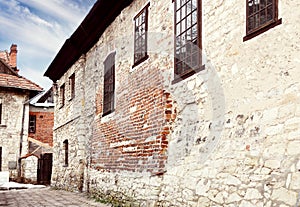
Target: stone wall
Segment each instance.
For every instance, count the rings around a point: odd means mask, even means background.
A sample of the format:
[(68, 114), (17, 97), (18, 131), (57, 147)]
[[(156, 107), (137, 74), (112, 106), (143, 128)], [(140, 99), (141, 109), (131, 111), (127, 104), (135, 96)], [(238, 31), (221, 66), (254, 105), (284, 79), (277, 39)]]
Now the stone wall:
[[(203, 58), (206, 69), (173, 85), (173, 5), (171, 0), (151, 0), (149, 10), (149, 30), (151, 34), (149, 40), (149, 59), (133, 69), (133, 18), (149, 1), (135, 1), (121, 13), (107, 29), (93, 48), (81, 59), (59, 80), (58, 85), (66, 83), (75, 70), (76, 82), (76, 98), (67, 102), (64, 107), (58, 108), (56, 96), (54, 143), (54, 158), (53, 185), (74, 190), (84, 189), (104, 200), (108, 200), (122, 205), (147, 206), (296, 206), (299, 201), (300, 166), (299, 153), (300, 142), (299, 131), (300, 118), (299, 95), (300, 86), (297, 68), (299, 64), (299, 18), (300, 4), (290, 0), (279, 2), (279, 18), (284, 19), (282, 24), (250, 40), (243, 42), (245, 34), (245, 2), (217, 1), (203, 2)], [(116, 111), (105, 117), (101, 117), (103, 74), (103, 61), (112, 51), (116, 52)], [(69, 167), (63, 167), (64, 160), (62, 144), (65, 139), (69, 139)]]
[[(2, 171), (10, 171), (10, 178), (15, 178), (17, 175), (17, 166), (19, 155), (20, 143), (22, 127), (23, 103), (28, 99), (29, 95), (25, 93), (16, 91), (11, 89), (1, 88), (0, 91), (0, 102), (2, 105), (2, 113), (0, 129), (0, 145), (2, 148)], [(23, 138), (22, 147), (22, 152), (21, 156), (25, 155), (27, 152), (28, 119), (25, 119), (24, 124), (23, 133), (22, 140)], [(28, 104), (25, 107), (25, 117), (28, 117), (29, 111)]]
[(37, 175), (38, 161), (38, 157), (34, 156), (29, 156), (29, 157), (22, 159), (21, 164), (22, 168), (21, 177), (26, 178), (25, 182), (36, 182), (37, 180)]
[[(87, 140), (86, 136), (89, 125), (86, 121), (84, 110), (85, 109), (86, 101), (84, 91), (85, 84), (84, 79), (84, 65), (85, 59), (83, 56), (70, 70), (67, 74), (66, 73), (57, 84), (58, 88), (63, 84), (65, 84), (65, 93), (66, 97), (64, 106), (59, 106), (59, 100), (58, 91), (55, 92), (54, 99), (55, 104), (54, 113), (53, 149), (53, 153), (52, 184), (57, 187), (69, 190), (77, 191), (81, 191), (83, 187), (83, 174), (86, 163), (86, 156)], [(71, 98), (69, 81), (69, 77), (73, 74), (75, 74), (75, 97)], [(64, 143), (67, 139), (68, 143), (68, 164), (66, 165)]]

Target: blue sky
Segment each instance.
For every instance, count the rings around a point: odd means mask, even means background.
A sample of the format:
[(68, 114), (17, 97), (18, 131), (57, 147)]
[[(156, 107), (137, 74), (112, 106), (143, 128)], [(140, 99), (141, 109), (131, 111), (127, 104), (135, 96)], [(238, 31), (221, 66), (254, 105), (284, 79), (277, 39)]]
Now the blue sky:
[(82, 21), (96, 1), (97, 0), (0, 0), (0, 50), (7, 50), (9, 51), (11, 44), (17, 44), (18, 48), (17, 65), (21, 75), (38, 84), (46, 90), (52, 85), (52, 80), (42, 76), (67, 38), (69, 38)]

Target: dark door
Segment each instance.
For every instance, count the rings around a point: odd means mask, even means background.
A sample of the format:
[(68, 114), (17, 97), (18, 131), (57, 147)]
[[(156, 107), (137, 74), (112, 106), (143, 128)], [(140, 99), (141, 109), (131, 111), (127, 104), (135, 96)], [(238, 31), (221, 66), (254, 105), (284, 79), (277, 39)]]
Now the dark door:
[(49, 185), (51, 180), (52, 166), (52, 155), (51, 153), (47, 153), (40, 156), (42, 157), (38, 160), (37, 179), (38, 183), (40, 184)]

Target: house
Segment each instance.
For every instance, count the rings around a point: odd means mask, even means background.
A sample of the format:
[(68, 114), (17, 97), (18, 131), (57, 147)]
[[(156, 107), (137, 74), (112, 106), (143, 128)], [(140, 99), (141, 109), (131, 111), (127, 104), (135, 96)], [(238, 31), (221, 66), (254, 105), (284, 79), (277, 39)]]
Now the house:
[(28, 147), (28, 143), (27, 139), (28, 135), (29, 111), (29, 103), (32, 98), (42, 91), (42, 88), (36, 84), (18, 74), (19, 69), (17, 67), (17, 45), (13, 44), (11, 45), (10, 52), (4, 51), (0, 51), (0, 171), (9, 171), (11, 180), (21, 176), (21, 157), (27, 153)]
[(300, 4), (292, 1), (264, 0), (230, 1), (172, 0), (142, 0), (108, 1), (98, 0), (83, 21), (61, 48), (45, 73), (55, 84), (52, 186), (75, 191), (85, 191), (103, 200), (122, 206), (294, 206), (299, 203), (300, 177), (300, 135), (299, 131), (300, 117), (299, 94), (300, 90), (299, 75), (299, 21)]
[(53, 91), (51, 87), (49, 90), (34, 99), (30, 103), (29, 109), (28, 140), (28, 153), (22, 157), (23, 164), (22, 166), (23, 172), (22, 176), (29, 182), (36, 182), (42, 184), (50, 184), (52, 169), (52, 156), (53, 136), (54, 114)]

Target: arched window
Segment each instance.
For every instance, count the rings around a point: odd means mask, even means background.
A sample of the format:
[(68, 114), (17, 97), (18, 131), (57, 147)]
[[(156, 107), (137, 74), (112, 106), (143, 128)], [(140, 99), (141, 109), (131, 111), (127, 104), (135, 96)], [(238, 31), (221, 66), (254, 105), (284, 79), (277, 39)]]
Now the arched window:
[(67, 167), (68, 165), (68, 140), (66, 140), (63, 142), (64, 156), (64, 166)]

